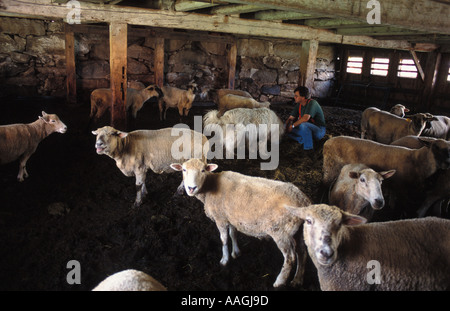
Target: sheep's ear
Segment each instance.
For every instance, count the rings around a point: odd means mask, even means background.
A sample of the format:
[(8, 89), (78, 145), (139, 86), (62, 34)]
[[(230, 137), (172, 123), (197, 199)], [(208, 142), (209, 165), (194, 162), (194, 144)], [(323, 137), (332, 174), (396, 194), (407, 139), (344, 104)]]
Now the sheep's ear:
[(182, 169), (182, 164), (178, 163), (173, 163), (169, 165), (171, 166), (170, 167), (175, 170), (177, 171), (181, 171)]
[(359, 178), (360, 174), (358, 172), (350, 171), (349, 173), (349, 177), (353, 179), (355, 179)]
[(404, 110), (404, 112), (410, 112), (410, 110), (409, 109), (405, 107)]
[(210, 163), (212, 164), (207, 164), (206, 169), (208, 172), (211, 172), (217, 169), (218, 167), (218, 165), (216, 164)]
[(123, 138), (127, 137), (128, 133), (120, 131), (117, 131), (116, 134), (118, 137)]
[(379, 172), (379, 174), (384, 178), (382, 179), (386, 179), (392, 177), (396, 172), (396, 170), (391, 170), (387, 171)]
[(349, 226), (353, 226), (363, 224), (367, 222), (367, 219), (363, 217), (351, 214), (346, 212), (342, 212), (343, 216), (342, 221), (343, 224)]
[(47, 114), (45, 111), (42, 111), (42, 115), (44, 118)]
[(301, 219), (305, 219), (306, 217), (304, 213), (305, 209), (305, 208), (296, 207), (285, 205), (284, 207), (293, 215)]
[(96, 131), (92, 131), (92, 134), (96, 136), (98, 135), (98, 132)]

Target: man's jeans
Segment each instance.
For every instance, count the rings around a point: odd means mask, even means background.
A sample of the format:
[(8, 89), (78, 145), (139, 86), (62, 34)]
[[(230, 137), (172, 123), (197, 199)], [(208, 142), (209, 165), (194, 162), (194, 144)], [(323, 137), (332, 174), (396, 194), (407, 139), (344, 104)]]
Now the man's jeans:
[(322, 139), (325, 135), (327, 129), (323, 126), (317, 126), (309, 122), (304, 122), (298, 126), (293, 129), (289, 134), (288, 132), (288, 137), (292, 138), (301, 144), (303, 144), (303, 150), (309, 150), (313, 149), (313, 137), (317, 140)]

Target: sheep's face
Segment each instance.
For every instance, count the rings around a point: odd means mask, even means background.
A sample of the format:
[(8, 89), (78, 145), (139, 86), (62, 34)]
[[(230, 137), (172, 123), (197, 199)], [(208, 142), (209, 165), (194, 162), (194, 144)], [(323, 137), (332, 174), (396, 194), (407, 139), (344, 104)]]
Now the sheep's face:
[(127, 136), (127, 133), (119, 131), (109, 126), (105, 126), (96, 130), (91, 133), (97, 136), (95, 146), (97, 154), (104, 154), (109, 155), (116, 148), (117, 144), (117, 138), (123, 138)]
[[(378, 210), (384, 207), (385, 202), (382, 191), (381, 186), (383, 180), (392, 176), (395, 172), (395, 170), (387, 171), (378, 173), (371, 169), (364, 169), (358, 172), (353, 171), (349, 172), (349, 177), (354, 179), (355, 185), (355, 192), (369, 202), (369, 203), (373, 209)], [(362, 210), (356, 210), (354, 211), (349, 211), (355, 214), (359, 214)]]
[(191, 159), (182, 164), (175, 163), (170, 165), (173, 170), (182, 171), (183, 175), (183, 181), (186, 193), (190, 196), (195, 196), (201, 189), (206, 179), (208, 172), (214, 171), (218, 166), (215, 164), (207, 164), (200, 159)]
[(337, 207), (323, 204), (313, 205), (302, 208), (288, 208), (293, 214), (304, 220), (304, 239), (311, 257), (316, 265), (328, 266), (334, 263), (338, 257), (338, 249), (344, 230), (344, 225), (354, 225), (367, 222), (365, 218), (344, 212)]
[(64, 133), (67, 131), (67, 127), (59, 118), (56, 114), (48, 114), (43, 111), (42, 112), (42, 117), (40, 116), (38, 117), (42, 120), (52, 128), (52, 132)]

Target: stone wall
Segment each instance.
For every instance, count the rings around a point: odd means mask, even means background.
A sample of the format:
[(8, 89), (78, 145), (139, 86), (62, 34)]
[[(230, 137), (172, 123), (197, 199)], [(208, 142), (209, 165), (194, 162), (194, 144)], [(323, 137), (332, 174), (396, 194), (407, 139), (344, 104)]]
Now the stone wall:
[[(60, 21), (51, 21), (0, 17), (0, 95), (28, 95), (65, 96), (65, 60), (64, 23)], [(248, 90), (256, 99), (263, 101), (282, 102), (293, 100), (293, 90), (297, 85), (299, 70), (299, 56), (301, 43), (248, 39), (239, 39), (235, 88)], [(175, 40), (165, 40), (165, 84), (185, 88), (189, 82), (194, 81), (204, 90), (216, 88), (225, 88), (227, 84), (227, 44), (221, 43)], [(83, 94), (82, 101), (86, 101), (92, 89), (109, 86), (109, 42), (107, 33), (103, 34), (91, 33), (87, 34), (75, 33), (76, 70), (78, 94)], [(154, 42), (153, 38), (136, 37), (129, 34), (128, 43), (128, 67), (127, 75), (129, 81), (140, 81), (147, 85), (154, 82)], [(320, 45), (317, 58), (313, 96), (323, 98), (329, 95), (335, 79), (334, 56), (334, 47)]]

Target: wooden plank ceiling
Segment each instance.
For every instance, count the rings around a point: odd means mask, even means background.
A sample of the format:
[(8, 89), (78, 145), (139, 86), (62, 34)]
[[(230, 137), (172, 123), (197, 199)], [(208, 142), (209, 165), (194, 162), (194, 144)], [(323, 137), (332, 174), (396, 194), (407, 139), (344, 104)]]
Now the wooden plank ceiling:
[[(269, 37), (298, 40), (316, 40), (327, 43), (337, 43), (385, 48), (425, 51), (431, 51), (443, 46), (447, 51), (450, 44), (450, 0), (381, 0), (377, 1), (353, 0), (211, 0), (83, 0), (81, 10), (82, 22), (87, 23), (102, 20), (109, 23), (108, 16), (123, 18), (128, 24), (160, 27), (225, 33), (248, 37)], [(40, 4), (51, 3), (51, 9), (47, 10), (48, 14), (57, 17), (67, 14), (67, 7), (64, 12), (57, 11), (69, 1), (67, 0), (27, 0), (21, 1), (3, 0), (4, 8), (0, 7), (0, 16), (3, 9), (19, 16), (29, 12), (18, 7), (26, 2)], [(381, 24), (368, 24), (367, 17), (375, 7), (372, 3), (379, 3)], [(105, 9), (109, 12), (98, 18), (91, 12), (96, 5), (98, 11)], [(33, 8), (29, 14), (39, 14), (37, 9)], [(133, 16), (133, 12), (143, 12), (142, 16)], [(144, 20), (144, 14), (149, 14), (148, 18)], [(126, 15), (127, 10), (130, 16)]]

